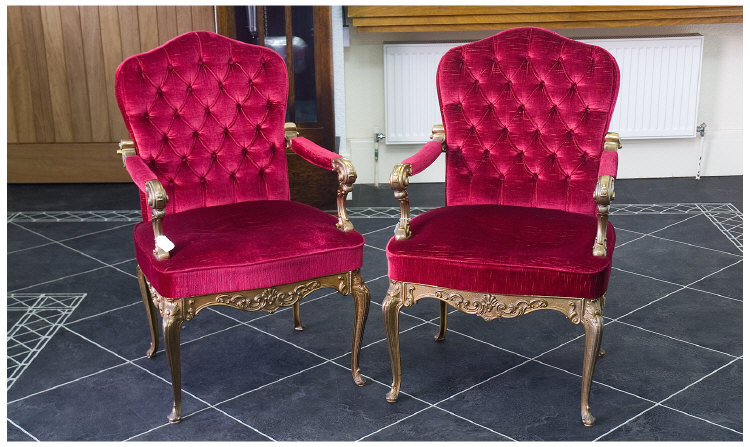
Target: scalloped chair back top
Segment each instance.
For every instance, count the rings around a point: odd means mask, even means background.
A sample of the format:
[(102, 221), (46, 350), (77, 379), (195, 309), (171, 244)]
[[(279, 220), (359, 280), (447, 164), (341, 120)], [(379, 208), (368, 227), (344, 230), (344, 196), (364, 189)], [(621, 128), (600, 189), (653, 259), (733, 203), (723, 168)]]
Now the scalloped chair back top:
[[(115, 78), (116, 97), (130, 136), (135, 143), (138, 154), (154, 172), (165, 187), (169, 200), (166, 210), (168, 214), (196, 208), (257, 200), (289, 200), (289, 192), (284, 133), (284, 125), (288, 88), (287, 68), (283, 59), (270, 49), (240, 42), (206, 31), (197, 31), (181, 35), (150, 51), (129, 57), (118, 66)], [(150, 219), (141, 193), (141, 205), (145, 220)]]
[(440, 61), (437, 74), (437, 89), (446, 136), (446, 205), (481, 204), (499, 204), (556, 209), (587, 214), (595, 214), (595, 204), (591, 197), (596, 185), (604, 138), (611, 119), (619, 87), (619, 72), (615, 59), (604, 49), (572, 40), (540, 28), (525, 27), (508, 30), (479, 41), (453, 48)]

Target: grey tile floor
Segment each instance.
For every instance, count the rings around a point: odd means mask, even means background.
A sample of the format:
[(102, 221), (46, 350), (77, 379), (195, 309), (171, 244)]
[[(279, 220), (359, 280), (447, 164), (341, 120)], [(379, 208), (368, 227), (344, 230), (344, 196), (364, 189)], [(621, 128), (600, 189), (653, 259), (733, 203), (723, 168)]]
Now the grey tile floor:
[[(432, 341), (438, 322), (438, 304), (425, 300), (402, 311), (400, 322), (403, 378), (400, 400), (392, 405), (384, 400), (391, 378), (379, 305), (388, 286), (384, 248), (397, 218), (392, 197), (385, 188), (361, 187), (351, 204), (354, 227), (366, 237), (362, 273), (373, 295), (360, 364), (369, 384), (356, 388), (348, 370), (352, 314), (351, 298), (321, 291), (307, 297), (300, 307), (306, 330), (294, 332), (289, 308), (271, 315), (210, 308), (182, 330), (183, 422), (173, 425), (165, 423), (171, 404), (171, 389), (164, 351), (147, 359), (148, 331), (136, 280), (131, 231), (139, 218), (137, 195), (130, 185), (102, 185), (102, 200), (79, 185), (34, 187), (10, 185), (8, 201), (8, 333), (7, 436), (9, 441), (179, 441), (277, 440), (336, 441), (668, 440), (679, 441), (743, 440), (742, 395), (742, 275), (743, 259), (741, 194), (725, 203), (726, 191), (741, 185), (741, 178), (706, 178), (692, 185), (684, 180), (618, 181), (618, 200), (611, 217), (618, 233), (605, 315), (603, 346), (608, 353), (596, 364), (591, 402), (597, 425), (588, 429), (580, 423), (579, 406), (584, 331), (556, 312), (535, 312), (520, 318), (488, 322), (453, 310), (448, 319), (449, 335), (443, 343)], [(426, 208), (442, 204), (441, 185), (414, 185), (413, 205)], [(682, 189), (669, 187), (681, 182), (694, 189), (693, 200)], [(655, 189), (663, 192), (654, 204)]]

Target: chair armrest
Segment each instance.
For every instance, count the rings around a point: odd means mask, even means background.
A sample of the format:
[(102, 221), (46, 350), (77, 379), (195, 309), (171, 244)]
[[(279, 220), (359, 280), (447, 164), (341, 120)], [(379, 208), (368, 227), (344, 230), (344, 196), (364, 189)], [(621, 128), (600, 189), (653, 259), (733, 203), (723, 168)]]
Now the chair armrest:
[(617, 155), (617, 149), (621, 147), (619, 135), (613, 132), (608, 132), (605, 138), (604, 149), (600, 161), (599, 176), (594, 194), (594, 200), (597, 206), (597, 233), (593, 248), (593, 256), (602, 257), (606, 256), (606, 237), (609, 208), (610, 202), (615, 199), (614, 182), (616, 177), (618, 156)]
[(136, 154), (132, 141), (122, 140), (120, 143), (120, 149), (118, 152), (122, 155), (124, 164), (129, 174), (140, 190), (147, 198), (147, 205), (152, 208), (152, 224), (154, 233), (155, 247), (153, 252), (156, 259), (161, 260), (168, 259), (170, 256), (169, 252), (174, 248), (174, 244), (164, 235), (162, 221), (165, 214), (165, 208), (168, 201), (168, 197), (163, 186), (157, 177), (144, 161)]
[(410, 215), (410, 205), (408, 197), (407, 189), (409, 182), (409, 176), (420, 173), (434, 162), (444, 150), (445, 133), (442, 125), (437, 125), (433, 127), (431, 141), (427, 143), (415, 154), (394, 167), (390, 179), (390, 185), (394, 192), (395, 198), (399, 200), (401, 216), (394, 232), (396, 240), (405, 240), (410, 238), (411, 232), (409, 225)]
[(335, 226), (342, 232), (349, 232), (355, 229), (349, 218), (346, 210), (346, 198), (352, 190), (357, 177), (356, 171), (352, 163), (338, 154), (328, 150), (303, 137), (299, 137), (294, 123), (285, 123), (285, 136), (287, 147), (312, 164), (331, 171), (336, 171), (340, 185), (337, 192), (337, 207), (338, 221)]
[(303, 137), (296, 137), (291, 140), (291, 149), (297, 154), (307, 161), (315, 165), (328, 170), (333, 170), (332, 163), (334, 159), (342, 157), (341, 155), (328, 150)]

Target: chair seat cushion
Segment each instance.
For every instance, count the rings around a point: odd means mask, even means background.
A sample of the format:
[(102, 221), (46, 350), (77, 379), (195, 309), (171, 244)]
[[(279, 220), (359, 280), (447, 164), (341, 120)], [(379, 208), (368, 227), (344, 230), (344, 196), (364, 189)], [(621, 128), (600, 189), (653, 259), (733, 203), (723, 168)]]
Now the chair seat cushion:
[(412, 238), (398, 242), (392, 237), (387, 246), (388, 274), (390, 279), (468, 291), (502, 294), (597, 298), (606, 293), (611, 267), (612, 254), (615, 243), (615, 231), (610, 223), (607, 229), (607, 253), (605, 257), (596, 257), (591, 254), (596, 232), (597, 219), (593, 216), (557, 210), (501, 205), (463, 205), (438, 208), (415, 217), (411, 222)]
[(153, 255), (154, 237), (151, 222), (142, 222), (135, 226), (134, 235), (137, 261), (147, 279), (163, 297), (180, 298), (269, 287), (357, 269), (361, 267), (364, 238), (357, 232), (343, 233), (335, 227), (338, 218), (310, 206), (287, 200), (263, 200), (194, 209), (165, 216), (163, 221), (164, 233), (175, 245), (168, 260), (157, 261)]

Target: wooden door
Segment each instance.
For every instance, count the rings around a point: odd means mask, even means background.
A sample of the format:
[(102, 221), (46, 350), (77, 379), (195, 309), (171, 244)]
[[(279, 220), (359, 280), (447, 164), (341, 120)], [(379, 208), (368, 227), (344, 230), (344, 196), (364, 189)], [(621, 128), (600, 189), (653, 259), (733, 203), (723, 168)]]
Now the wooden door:
[(193, 30), (215, 30), (214, 13), (212, 6), (8, 6), (7, 103), (7, 161), (8, 183), (132, 182), (122, 165), (122, 158), (115, 153), (118, 141), (129, 137), (115, 99), (114, 86), (115, 71), (120, 62), (131, 55), (152, 49), (181, 33)]
[[(336, 153), (333, 105), (333, 79), (331, 37), (331, 11), (329, 6), (217, 6), (218, 29), (221, 34), (245, 42), (272, 48), (286, 60), (289, 77), (289, 92), (286, 121), (296, 123), (299, 134)], [(287, 152), (291, 199), (325, 209), (334, 209), (338, 182), (335, 174), (310, 164), (292, 152)]]

